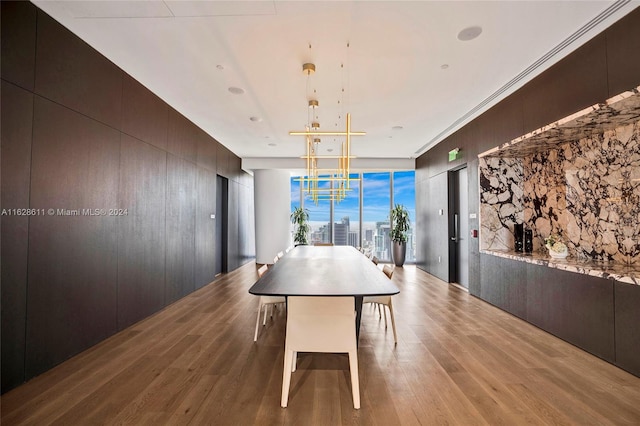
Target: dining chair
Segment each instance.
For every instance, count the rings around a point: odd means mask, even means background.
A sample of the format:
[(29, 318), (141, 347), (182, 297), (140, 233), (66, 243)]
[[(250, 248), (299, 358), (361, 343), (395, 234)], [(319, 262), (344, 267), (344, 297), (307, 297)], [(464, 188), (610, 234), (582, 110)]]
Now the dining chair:
[(331, 246), (335, 245), (333, 243), (317, 242), (313, 244), (315, 245), (313, 246)]
[[(365, 296), (363, 299), (363, 304), (368, 303), (377, 304), (379, 308), (382, 307), (382, 311), (384, 316), (385, 324), (385, 330), (387, 327), (387, 321), (385, 305), (389, 310), (392, 326), (394, 337), (394, 341), (397, 345), (397, 336), (396, 329), (395, 320), (392, 302), (392, 296)], [(389, 279), (392, 279), (393, 274), (394, 270), (390, 265), (384, 265), (383, 269), (383, 273), (385, 273)]]
[(374, 264), (377, 265), (379, 264), (379, 259), (375, 256), (374, 255), (371, 259)]
[[(256, 324), (254, 336), (254, 342), (257, 341), (259, 325), (260, 315), (261, 317), (261, 312), (264, 306), (264, 311), (263, 326), (266, 325), (267, 310), (270, 306), (273, 310), (273, 307), (277, 304), (282, 303), (286, 303), (286, 298), (283, 296), (259, 296), (259, 304), (257, 314)], [(265, 264), (258, 269), (258, 274), (260, 279), (268, 270), (268, 265)]]
[(287, 407), (292, 372), (296, 370), (297, 352), (344, 353), (349, 353), (349, 360), (353, 402), (355, 410), (360, 408), (360, 401), (356, 335), (355, 326), (354, 297), (319, 297), (288, 296), (286, 335), (281, 403), (281, 407)]

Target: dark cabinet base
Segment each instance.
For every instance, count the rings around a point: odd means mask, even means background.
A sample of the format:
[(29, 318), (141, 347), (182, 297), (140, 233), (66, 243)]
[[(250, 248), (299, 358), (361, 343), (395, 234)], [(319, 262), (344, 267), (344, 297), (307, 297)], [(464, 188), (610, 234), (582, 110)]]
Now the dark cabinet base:
[(615, 281), (489, 255), (481, 254), (481, 288), (480, 295), (482, 299), (552, 334), (640, 377), (640, 357), (637, 352), (640, 347), (640, 309), (640, 286), (621, 283)]

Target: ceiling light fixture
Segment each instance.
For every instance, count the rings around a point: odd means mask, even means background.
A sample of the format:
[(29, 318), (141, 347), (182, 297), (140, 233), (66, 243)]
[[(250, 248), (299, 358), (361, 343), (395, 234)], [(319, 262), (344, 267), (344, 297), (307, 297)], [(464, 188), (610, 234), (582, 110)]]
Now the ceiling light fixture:
[(229, 87), (228, 90), (230, 93), (238, 95), (246, 93), (245, 92), (242, 88), (236, 87)]
[(306, 63), (304, 64), (303, 65), (303, 71), (306, 75), (310, 75), (314, 73), (315, 73), (316, 67), (315, 69), (315, 64), (311, 63)]
[[(351, 191), (350, 182), (359, 179), (350, 177), (350, 162), (353, 157), (351, 153), (351, 137), (365, 135), (367, 132), (355, 132), (351, 130), (351, 113), (346, 113), (346, 131), (321, 131), (319, 122), (314, 110), (320, 105), (317, 99), (310, 99), (310, 75), (314, 74), (316, 67), (311, 63), (305, 63), (302, 67), (307, 79), (307, 88), (308, 110), (313, 111), (313, 121), (311, 111), (308, 116), (308, 122), (303, 131), (290, 131), (289, 135), (300, 136), (305, 136), (306, 144), (306, 155), (300, 157), (305, 160), (307, 172), (305, 176), (298, 179), (305, 194), (317, 204), (319, 200), (334, 200), (339, 202), (346, 197), (348, 191)], [(321, 141), (320, 136), (340, 136), (345, 137), (339, 155), (318, 155), (318, 146)], [(318, 168), (318, 160), (338, 160), (337, 168), (333, 169)], [(345, 96), (344, 84), (341, 90), (341, 96)], [(345, 102), (338, 101), (341, 107)], [(344, 69), (344, 64), (341, 64), (341, 69)], [(344, 115), (340, 113), (339, 119)], [(318, 184), (324, 181), (324, 185)], [(327, 151), (332, 152), (333, 148)]]
[(471, 26), (466, 28), (465, 28), (459, 32), (457, 38), (461, 41), (469, 41), (474, 39), (478, 37), (482, 32), (482, 28), (479, 26)]

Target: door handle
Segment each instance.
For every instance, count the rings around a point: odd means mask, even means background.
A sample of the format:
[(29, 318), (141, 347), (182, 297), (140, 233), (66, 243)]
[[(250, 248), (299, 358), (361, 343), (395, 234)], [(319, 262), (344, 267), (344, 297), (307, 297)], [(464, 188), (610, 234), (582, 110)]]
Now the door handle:
[(454, 214), (454, 234), (451, 238), (452, 241), (454, 242), (458, 242), (458, 231), (459, 225), (458, 223), (459, 219), (458, 214)]

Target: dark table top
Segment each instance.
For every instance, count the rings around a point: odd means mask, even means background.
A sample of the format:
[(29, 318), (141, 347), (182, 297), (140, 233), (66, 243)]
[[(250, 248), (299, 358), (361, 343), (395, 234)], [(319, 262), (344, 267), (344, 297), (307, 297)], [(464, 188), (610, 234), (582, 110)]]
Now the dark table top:
[(399, 294), (399, 290), (373, 262), (352, 246), (298, 246), (288, 253), (274, 265), (249, 289), (249, 293), (256, 295), (283, 296), (374, 296)]

